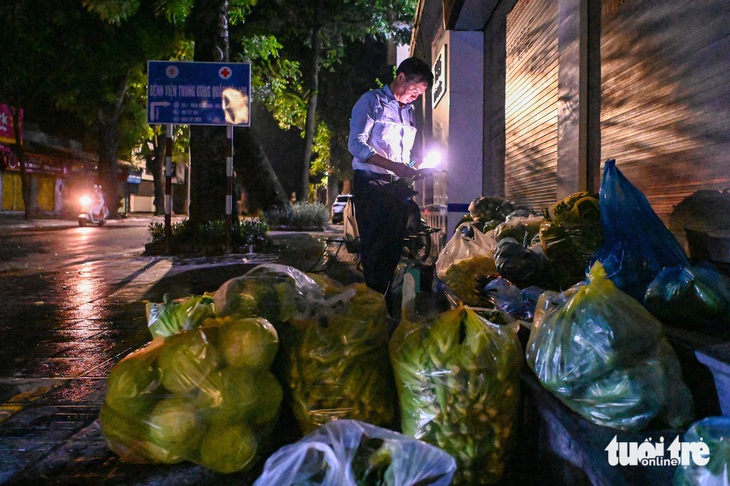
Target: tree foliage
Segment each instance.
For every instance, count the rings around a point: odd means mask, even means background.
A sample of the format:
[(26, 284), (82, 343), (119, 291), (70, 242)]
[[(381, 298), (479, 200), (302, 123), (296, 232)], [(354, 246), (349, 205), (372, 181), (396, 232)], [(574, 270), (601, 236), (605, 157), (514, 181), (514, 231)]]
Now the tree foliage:
[(406, 42), (410, 34), (409, 26), (413, 19), (417, 2), (413, 0), (315, 0), (308, 2), (293, 0), (274, 0), (258, 4), (252, 13), (254, 28), (264, 24), (285, 48), (287, 58), (298, 60), (302, 73), (302, 81), (289, 91), (294, 96), (302, 98), (305, 107), (303, 133), (305, 140), (305, 148), (302, 156), (303, 178), (299, 193), (301, 198), (307, 198), (309, 184), (310, 166), (313, 160), (314, 142), (319, 121), (317, 115), (321, 73), (335, 71), (345, 56), (346, 43), (354, 41), (375, 38), (397, 42)]

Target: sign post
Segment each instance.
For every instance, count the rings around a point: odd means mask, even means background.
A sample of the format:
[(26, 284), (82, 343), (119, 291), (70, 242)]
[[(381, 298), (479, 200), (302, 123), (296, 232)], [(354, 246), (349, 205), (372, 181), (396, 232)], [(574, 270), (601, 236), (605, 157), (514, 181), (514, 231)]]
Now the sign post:
[(232, 144), (233, 126), (250, 126), (251, 98), (251, 65), (246, 63), (224, 63), (168, 61), (148, 61), (148, 87), (147, 120), (149, 124), (167, 125), (166, 167), (165, 230), (167, 250), (170, 251), (172, 193), (171, 189), (172, 125), (178, 124), (227, 126), (226, 171), (227, 182), (226, 209), (226, 247), (230, 252), (230, 244), (232, 217), (233, 155)]

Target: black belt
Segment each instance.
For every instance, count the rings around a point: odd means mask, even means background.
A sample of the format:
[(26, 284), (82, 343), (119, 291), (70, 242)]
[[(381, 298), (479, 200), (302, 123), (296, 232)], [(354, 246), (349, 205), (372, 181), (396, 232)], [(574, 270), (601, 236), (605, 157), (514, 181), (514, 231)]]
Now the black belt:
[(358, 170), (354, 171), (359, 174), (363, 177), (370, 180), (377, 180), (390, 182), (394, 182), (400, 179), (396, 175), (377, 173), (373, 172), (364, 170)]

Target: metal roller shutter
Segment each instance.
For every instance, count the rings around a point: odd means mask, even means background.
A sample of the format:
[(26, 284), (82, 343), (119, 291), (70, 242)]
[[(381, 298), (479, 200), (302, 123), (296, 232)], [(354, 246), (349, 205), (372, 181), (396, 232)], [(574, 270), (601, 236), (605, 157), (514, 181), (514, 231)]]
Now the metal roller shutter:
[(521, 204), (538, 209), (554, 203), (556, 199), (558, 76), (557, 2), (550, 0), (519, 0), (507, 17), (506, 96), (505, 109), (505, 197)]
[(700, 189), (722, 190), (730, 187), (730, 60), (730, 3), (726, 0), (710, 0), (699, 2), (683, 0), (653, 0), (637, 1), (613, 0), (602, 3), (601, 61), (602, 65), (602, 159), (615, 158), (619, 169), (646, 195), (658, 215), (668, 224), (673, 207), (689, 195)]

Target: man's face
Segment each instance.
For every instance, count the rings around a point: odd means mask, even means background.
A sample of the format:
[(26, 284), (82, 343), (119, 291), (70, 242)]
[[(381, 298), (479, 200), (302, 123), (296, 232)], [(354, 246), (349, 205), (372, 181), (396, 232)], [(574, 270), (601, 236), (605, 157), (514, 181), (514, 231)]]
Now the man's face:
[(403, 73), (399, 73), (394, 87), (393, 88), (393, 93), (395, 97), (400, 103), (405, 104), (411, 103), (424, 93), (428, 87), (428, 83), (426, 81), (422, 81), (417, 78), (409, 80), (406, 77)]

